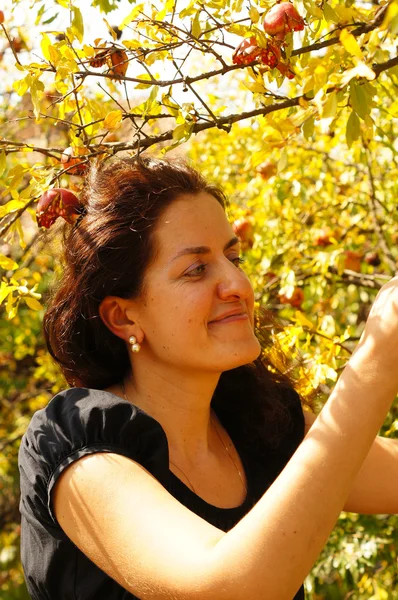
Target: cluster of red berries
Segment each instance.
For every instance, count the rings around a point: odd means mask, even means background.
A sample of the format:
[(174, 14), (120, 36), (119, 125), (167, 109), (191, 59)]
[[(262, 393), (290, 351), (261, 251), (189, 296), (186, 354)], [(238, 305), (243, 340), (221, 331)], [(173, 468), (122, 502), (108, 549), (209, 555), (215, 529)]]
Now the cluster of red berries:
[(286, 35), (291, 32), (303, 30), (305, 25), (304, 20), (299, 14), (294, 6), (291, 2), (279, 2), (269, 9), (265, 15), (263, 22), (264, 31), (272, 38), (267, 41), (267, 47), (260, 47), (257, 42), (256, 37), (245, 38), (236, 49), (233, 55), (233, 63), (239, 65), (248, 65), (258, 61), (271, 68), (276, 68), (284, 75), (290, 79), (294, 78), (294, 73), (287, 64), (282, 61), (281, 46), (283, 45)]

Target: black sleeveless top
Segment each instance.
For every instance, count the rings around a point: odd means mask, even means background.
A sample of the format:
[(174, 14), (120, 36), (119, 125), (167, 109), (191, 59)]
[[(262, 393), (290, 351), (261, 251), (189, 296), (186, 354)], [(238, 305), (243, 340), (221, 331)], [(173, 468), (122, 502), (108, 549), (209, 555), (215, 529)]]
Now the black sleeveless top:
[[(216, 410), (217, 417), (232, 439), (244, 466), (248, 484), (247, 498), (239, 507), (221, 508), (210, 505), (193, 492), (169, 470), (168, 444), (165, 432), (157, 421), (129, 402), (102, 390), (71, 388), (56, 395), (45, 408), (35, 413), (22, 440), (19, 453), (19, 462), (21, 493), (20, 507), (21, 517), (21, 558), (28, 590), (32, 600), (133, 600), (138, 598), (127, 591), (92, 562), (70, 540), (57, 522), (53, 511), (51, 493), (57, 479), (66, 467), (83, 456), (100, 451), (121, 454), (141, 464), (178, 500), (190, 510), (221, 530), (228, 531), (252, 508), (284, 467), (304, 436), (304, 419), (298, 395), (292, 390), (286, 390), (287, 405), (291, 416), (291, 426), (288, 434), (275, 449), (269, 451), (268, 457), (258, 458), (247, 450), (247, 446), (239, 436), (239, 426), (228, 421), (228, 415)], [(304, 590), (302, 586), (293, 600), (304, 599)]]

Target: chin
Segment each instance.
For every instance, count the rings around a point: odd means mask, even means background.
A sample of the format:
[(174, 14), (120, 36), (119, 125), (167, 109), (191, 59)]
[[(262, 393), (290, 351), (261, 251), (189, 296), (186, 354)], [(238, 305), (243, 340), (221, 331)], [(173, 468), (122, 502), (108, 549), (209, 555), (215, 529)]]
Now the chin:
[(220, 365), (220, 371), (226, 371), (251, 363), (261, 355), (261, 346), (256, 337), (251, 343), (243, 342), (237, 343), (232, 351), (230, 348), (224, 352), (221, 360), (219, 361)]

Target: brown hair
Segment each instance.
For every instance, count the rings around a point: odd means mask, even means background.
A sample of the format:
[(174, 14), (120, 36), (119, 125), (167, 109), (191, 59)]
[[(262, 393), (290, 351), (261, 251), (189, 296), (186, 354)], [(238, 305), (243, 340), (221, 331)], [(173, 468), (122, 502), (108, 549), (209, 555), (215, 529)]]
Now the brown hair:
[[(153, 231), (162, 212), (181, 194), (196, 195), (203, 191), (213, 195), (225, 209), (226, 199), (221, 189), (206, 182), (199, 172), (185, 162), (141, 158), (137, 159), (115, 159), (92, 166), (81, 198), (87, 212), (78, 225), (64, 230), (65, 261), (63, 277), (51, 300), (44, 318), (44, 332), (49, 352), (60, 366), (68, 383), (75, 386), (103, 389), (120, 381), (131, 367), (125, 342), (113, 334), (105, 325), (99, 315), (99, 305), (106, 296), (113, 295), (124, 298), (136, 297), (142, 290), (145, 271), (155, 256), (156, 249), (153, 242)], [(268, 415), (261, 434), (276, 439), (288, 420), (288, 412), (281, 399), (283, 388), (291, 387), (288, 379), (263, 360), (258, 359), (251, 365), (223, 373), (217, 391), (219, 401), (226, 404), (233, 389), (239, 394), (239, 381), (244, 396), (262, 406), (261, 414)], [(245, 408), (247, 416), (258, 421), (258, 413), (249, 411), (246, 403)]]
[(184, 193), (195, 194), (205, 191), (211, 194), (224, 206), (225, 198), (221, 190), (207, 183), (197, 171), (182, 161), (170, 161), (142, 158), (138, 159), (115, 159), (92, 167), (81, 198), (87, 212), (77, 227), (64, 229), (65, 263), (63, 277), (44, 318), (44, 332), (49, 352), (59, 364), (69, 385), (103, 389), (121, 380), (130, 366), (128, 355), (124, 341), (113, 334), (104, 324), (99, 315), (99, 305), (106, 296), (112, 295), (124, 298), (138, 297), (142, 289), (145, 270), (154, 258), (153, 230), (162, 212), (179, 195)]

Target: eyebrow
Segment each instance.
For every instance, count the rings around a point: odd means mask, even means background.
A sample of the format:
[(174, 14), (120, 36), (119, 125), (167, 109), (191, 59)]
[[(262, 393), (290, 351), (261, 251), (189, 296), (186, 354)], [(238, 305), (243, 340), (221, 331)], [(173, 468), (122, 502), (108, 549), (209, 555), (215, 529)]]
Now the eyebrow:
[[(193, 247), (188, 247), (182, 250), (175, 255), (172, 260), (173, 261), (180, 257), (185, 255), (196, 254), (206, 254), (211, 253), (210, 247), (204, 246), (195, 246)], [(223, 250), (224, 252), (233, 246), (239, 243), (239, 238), (235, 236), (229, 240), (224, 246)]]

